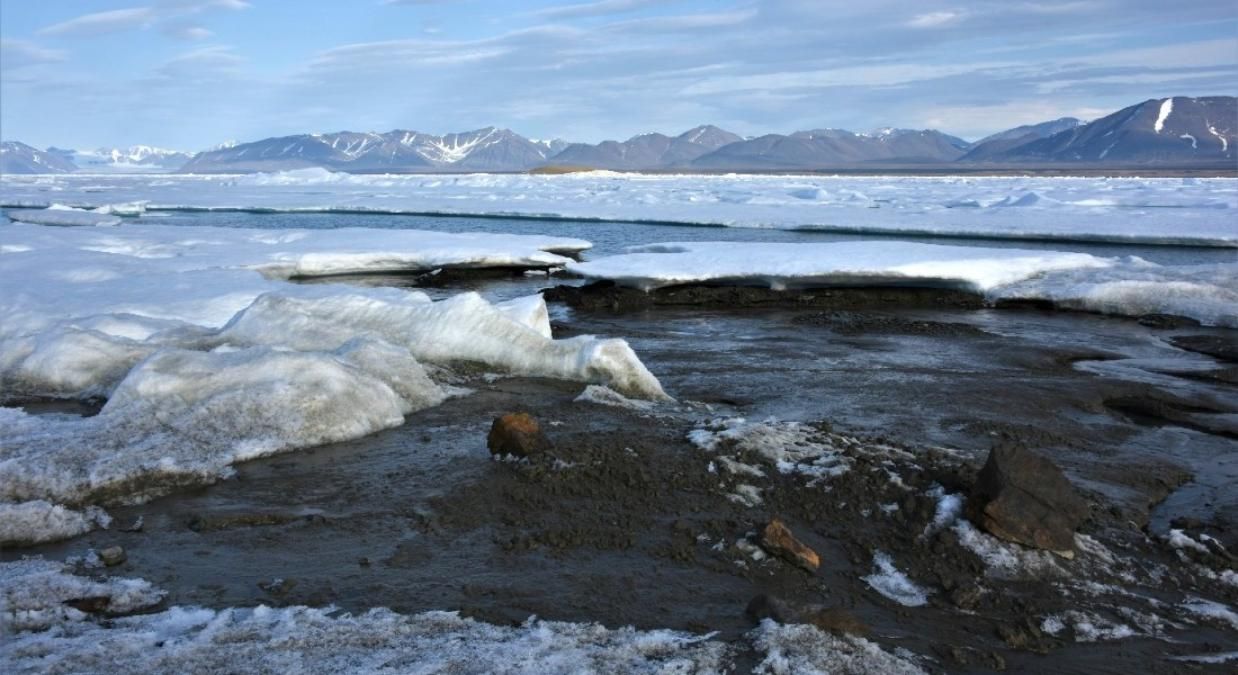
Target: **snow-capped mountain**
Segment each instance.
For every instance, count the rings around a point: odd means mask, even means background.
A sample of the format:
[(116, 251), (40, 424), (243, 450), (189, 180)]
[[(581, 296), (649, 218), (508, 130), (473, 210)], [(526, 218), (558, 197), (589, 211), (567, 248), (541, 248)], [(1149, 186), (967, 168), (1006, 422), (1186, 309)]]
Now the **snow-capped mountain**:
[(840, 129), (818, 129), (795, 132), (789, 135), (771, 134), (727, 145), (694, 161), (692, 167), (719, 170), (764, 169), (775, 170), (814, 169), (842, 167), (878, 162), (930, 163), (952, 161), (963, 155), (969, 146), (966, 141), (934, 130), (913, 130), (886, 128), (863, 134)]
[(1009, 162), (1138, 164), (1155, 163), (1166, 165), (1219, 165), (1234, 168), (1238, 153), (1238, 98), (1229, 96), (1195, 98), (1179, 97), (1146, 100), (1084, 125), (1012, 148), (993, 157), (995, 161)]
[(604, 141), (596, 145), (579, 143), (569, 145), (552, 159), (555, 164), (585, 166), (604, 169), (629, 170), (674, 168), (686, 165), (699, 157), (726, 145), (742, 140), (740, 136), (711, 125), (704, 125), (693, 128), (675, 137), (671, 137), (658, 133), (648, 133), (635, 136), (625, 141)]
[(555, 153), (556, 141), (534, 142), (509, 130), (489, 127), (483, 129), (440, 136), (412, 131), (396, 130), (381, 134), (373, 133), (342, 132), (327, 134), (308, 134), (266, 139), (200, 153), (181, 170), (189, 172), (269, 171), (317, 166), (346, 171), (522, 171), (544, 163)]
[(185, 164), (191, 157), (190, 153), (144, 145), (137, 145), (126, 148), (100, 148), (93, 150), (75, 150), (50, 147), (48, 153), (55, 154), (69, 161), (79, 170), (86, 172), (144, 172), (175, 171)]
[(964, 161), (987, 161), (1012, 149), (1061, 132), (1074, 129), (1084, 123), (1079, 119), (1072, 117), (1061, 118), (1037, 124), (1020, 126), (988, 136), (976, 142), (962, 159)]
[(28, 174), (65, 173), (74, 171), (77, 167), (60, 155), (52, 152), (46, 152), (17, 141), (0, 142), (0, 174)]

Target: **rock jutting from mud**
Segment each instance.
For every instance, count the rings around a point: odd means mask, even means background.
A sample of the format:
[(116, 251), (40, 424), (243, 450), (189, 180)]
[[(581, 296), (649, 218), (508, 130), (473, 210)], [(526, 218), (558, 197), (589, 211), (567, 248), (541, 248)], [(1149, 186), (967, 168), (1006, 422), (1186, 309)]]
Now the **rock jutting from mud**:
[(768, 618), (783, 624), (808, 624), (830, 633), (863, 636), (869, 635), (871, 631), (867, 625), (853, 614), (841, 608), (795, 602), (764, 594), (753, 597), (746, 609), (746, 614), (756, 622)]
[(512, 456), (524, 458), (549, 450), (553, 445), (541, 430), (537, 421), (527, 413), (520, 412), (506, 414), (494, 420), (487, 438), (487, 446), (493, 456)]
[(812, 549), (795, 538), (788, 527), (779, 518), (773, 518), (762, 530), (759, 541), (760, 546), (769, 553), (801, 568), (810, 573), (815, 573), (820, 565), (819, 555)]
[(1014, 445), (998, 445), (993, 448), (977, 477), (966, 506), (967, 517), (979, 527), (997, 537), (1023, 545), (1048, 550), (1068, 558), (1074, 555), (1074, 532), (1088, 515), (1088, 505), (1056, 465), (1049, 460), (1022, 447)]

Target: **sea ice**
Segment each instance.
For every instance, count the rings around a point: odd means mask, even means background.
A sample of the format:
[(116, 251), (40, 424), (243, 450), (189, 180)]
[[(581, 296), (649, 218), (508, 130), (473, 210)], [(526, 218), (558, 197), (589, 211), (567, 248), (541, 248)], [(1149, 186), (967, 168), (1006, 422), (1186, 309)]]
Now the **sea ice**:
[(1238, 246), (1238, 234), (1224, 211), (1238, 207), (1238, 182), (1231, 178), (926, 177), (717, 175), (646, 175), (598, 171), (565, 175), (351, 175), (314, 168), (269, 174), (235, 175), (88, 176), (5, 176), (0, 179), (0, 203), (9, 206), (45, 206), (54, 200), (92, 208), (111, 203), (150, 200), (148, 211), (173, 207), (481, 215), (697, 224), (737, 227), (804, 229), (838, 232), (1078, 241)]

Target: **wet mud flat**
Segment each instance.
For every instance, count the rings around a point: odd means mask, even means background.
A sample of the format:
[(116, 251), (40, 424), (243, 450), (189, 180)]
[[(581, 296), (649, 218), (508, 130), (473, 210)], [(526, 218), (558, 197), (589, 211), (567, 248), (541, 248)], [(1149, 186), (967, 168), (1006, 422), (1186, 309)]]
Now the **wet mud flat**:
[[(1205, 375), (1234, 367), (1224, 351), (1234, 332), (1186, 326), (1159, 329), (1128, 320), (1026, 309), (987, 309), (933, 290), (930, 303), (838, 293), (838, 303), (801, 306), (734, 305), (581, 306), (554, 309), (555, 337), (592, 333), (626, 337), (677, 402), (647, 406), (578, 401), (583, 385), (457, 369), (458, 383), (473, 393), (409, 416), (405, 425), (367, 438), (242, 464), (233, 479), (138, 506), (112, 508), (113, 528), (54, 545), (3, 551), (4, 560), (37, 553), (56, 560), (121, 544), (128, 559), (106, 573), (145, 578), (169, 591), (169, 606), (335, 605), (348, 612), (383, 606), (405, 613), (449, 608), (492, 623), (519, 624), (529, 617), (711, 633), (740, 645), (754, 621), (745, 610), (757, 595), (834, 610), (832, 628), (862, 632), (888, 651), (906, 649), (928, 671), (1174, 672), (1225, 667), (1171, 659), (1238, 651), (1238, 627), (1207, 611), (1209, 602), (1238, 605), (1233, 559), (1221, 549), (1238, 550), (1238, 453), (1232, 423), (1238, 409), (1233, 381)], [(994, 446), (1027, 448), (1059, 465), (1088, 504), (1072, 558), (983, 538), (958, 514)], [(518, 409), (538, 418), (553, 447), (528, 459), (494, 459), (485, 448), (493, 418)], [(820, 557), (819, 568), (809, 571), (761, 547), (761, 530), (775, 517)], [(801, 448), (800, 459), (780, 464), (763, 452), (768, 446)], [(1199, 544), (1202, 550), (1170, 543), (1173, 529)], [(140, 531), (120, 531), (141, 518)]]

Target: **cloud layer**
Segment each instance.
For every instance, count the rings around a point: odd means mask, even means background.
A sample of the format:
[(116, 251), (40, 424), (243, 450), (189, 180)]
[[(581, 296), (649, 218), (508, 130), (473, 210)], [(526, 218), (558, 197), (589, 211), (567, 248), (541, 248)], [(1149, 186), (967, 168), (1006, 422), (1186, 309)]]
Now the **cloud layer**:
[(676, 132), (706, 121), (746, 134), (809, 128), (936, 127), (971, 139), (1010, 126), (1068, 115), (1091, 117), (1146, 98), (1174, 95), (1235, 94), (1238, 84), (1238, 19), (1232, 0), (1170, 4), (1140, 0), (994, 0), (838, 3), (815, 0), (600, 0), (520, 5), (492, 0), (424, 0), (316, 5), (313, 13), (298, 3), (248, 3), (241, 0), (169, 0), (151, 4), (113, 7), (78, 16), (53, 16), (33, 3), (4, 5), (0, 118), (7, 137), (57, 144), (149, 142), (199, 149), (222, 140), (321, 130), (409, 128), (439, 133), (498, 123), (529, 135), (597, 141), (652, 130)]

